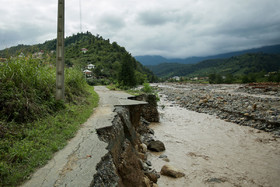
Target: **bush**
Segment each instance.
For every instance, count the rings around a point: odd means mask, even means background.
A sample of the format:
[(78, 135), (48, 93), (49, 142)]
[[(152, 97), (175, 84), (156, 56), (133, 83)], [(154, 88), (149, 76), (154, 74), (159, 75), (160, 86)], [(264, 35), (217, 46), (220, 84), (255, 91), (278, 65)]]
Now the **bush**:
[(65, 69), (65, 101), (56, 101), (55, 96), (56, 73), (55, 68), (36, 59), (26, 58), (20, 58), (18, 59), (11, 59), (6, 63), (0, 64), (0, 186), (16, 186), (25, 179), (38, 167), (44, 165), (54, 152), (62, 148), (66, 143), (68, 139), (73, 137), (80, 125), (85, 122), (92, 113), (93, 109), (98, 103), (98, 96), (93, 90), (93, 88), (87, 85), (82, 72), (76, 69)]
[(146, 93), (152, 93), (152, 88), (149, 83), (144, 83), (143, 86), (142, 91)]
[(70, 68), (65, 70), (65, 98), (67, 102), (73, 102), (79, 98), (79, 97), (84, 96), (87, 94), (86, 87), (87, 84), (85, 79), (84, 76), (81, 71), (77, 69)]
[[(64, 104), (60, 101), (56, 101), (55, 97), (56, 77), (56, 71), (54, 67), (50, 65), (42, 63), (41, 60), (29, 58), (14, 58), (16, 59), (11, 59), (4, 63), (0, 67), (0, 120), (7, 121), (7, 122), (14, 121), (18, 123), (30, 122), (39, 118), (49, 113), (54, 113), (64, 107)], [(86, 82), (81, 72), (74, 69), (66, 69), (65, 78), (65, 90), (66, 102), (72, 102), (79, 96), (86, 94), (85, 88)]]
[(1, 117), (8, 121), (24, 122), (35, 119), (42, 114), (52, 112), (50, 111), (56, 110), (57, 105), (53, 95), (55, 90), (55, 69), (50, 66), (43, 65), (39, 60), (35, 60), (30, 58), (20, 58), (16, 59), (11, 59), (5, 63), (0, 67), (0, 111)]
[(89, 86), (104, 85), (108, 85), (112, 82), (108, 79), (101, 79), (90, 78), (86, 79), (87, 84), (91, 85)]

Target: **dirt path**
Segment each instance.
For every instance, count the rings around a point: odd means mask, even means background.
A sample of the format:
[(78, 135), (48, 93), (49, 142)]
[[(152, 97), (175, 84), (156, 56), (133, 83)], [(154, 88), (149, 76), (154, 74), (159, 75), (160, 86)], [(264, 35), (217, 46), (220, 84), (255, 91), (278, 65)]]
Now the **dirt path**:
[[(280, 185), (280, 148), (279, 139), (273, 138), (271, 134), (259, 131), (250, 127), (246, 127), (216, 119), (217, 117), (186, 110), (162, 98), (158, 106), (164, 105), (165, 109), (159, 109), (161, 117), (161, 123), (150, 125), (155, 131), (156, 137), (164, 142), (166, 146), (166, 150), (163, 154), (167, 155), (170, 160), (170, 164), (182, 169), (187, 176), (179, 179), (174, 179), (163, 176), (158, 181), (159, 186), (274, 186), (276, 187)], [(161, 168), (166, 162), (159, 158), (159, 155), (151, 155), (150, 158), (156, 170), (160, 171)]]
[(63, 149), (57, 152), (51, 160), (43, 167), (37, 170), (31, 177), (32, 178), (21, 186), (26, 187), (77, 187), (86, 187), (90, 186), (94, 175), (96, 172), (96, 166), (108, 152), (106, 148), (108, 144), (100, 140), (95, 129), (111, 126), (116, 113), (114, 111), (116, 105), (126, 105), (140, 103), (139, 101), (128, 100), (127, 97), (132, 96), (123, 92), (109, 90), (103, 86), (96, 86), (95, 90), (100, 97), (99, 105), (93, 114), (77, 133), (75, 137), (71, 139)]

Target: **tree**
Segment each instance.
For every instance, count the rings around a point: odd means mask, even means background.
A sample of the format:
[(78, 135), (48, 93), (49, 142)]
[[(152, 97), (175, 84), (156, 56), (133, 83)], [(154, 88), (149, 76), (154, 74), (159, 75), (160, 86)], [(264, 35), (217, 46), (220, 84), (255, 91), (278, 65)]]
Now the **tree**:
[(218, 84), (222, 84), (223, 82), (223, 77), (219, 74), (216, 75), (215, 83)]
[(279, 71), (276, 76), (275, 78), (275, 82), (278, 82), (279, 84), (280, 80), (280, 71)]
[(228, 84), (232, 84), (234, 82), (234, 78), (232, 74), (227, 74), (225, 79), (225, 83)]
[(147, 75), (139, 72), (140, 71), (135, 71), (136, 82), (138, 86), (139, 85), (140, 85), (144, 83), (145, 82), (147, 82)]
[(214, 73), (212, 74), (210, 74), (209, 77), (209, 82), (210, 84), (214, 84), (216, 80), (216, 74)]
[(256, 82), (256, 74), (254, 73), (250, 73), (248, 74), (249, 80), (249, 82)]
[(121, 64), (121, 66), (120, 70), (118, 74), (118, 81), (121, 86), (133, 87), (137, 85), (136, 84), (135, 70), (132, 63), (131, 57), (127, 52), (123, 57)]
[(249, 81), (249, 79), (247, 75), (244, 75), (242, 78), (242, 83), (248, 83)]
[(95, 76), (97, 77), (102, 76), (102, 69), (103, 69), (101, 65), (97, 65), (94, 69), (93, 71)]

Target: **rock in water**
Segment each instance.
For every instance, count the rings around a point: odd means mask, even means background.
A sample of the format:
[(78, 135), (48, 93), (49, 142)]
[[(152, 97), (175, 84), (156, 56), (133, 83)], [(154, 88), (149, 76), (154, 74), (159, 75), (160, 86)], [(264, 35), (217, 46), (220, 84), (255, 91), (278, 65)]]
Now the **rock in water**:
[(142, 153), (146, 153), (147, 152), (147, 148), (146, 144), (142, 143), (143, 144), (140, 144), (141, 151)]
[(155, 173), (151, 172), (146, 172), (145, 174), (149, 179), (155, 183), (157, 183), (158, 179), (157, 175)]
[(168, 158), (166, 157), (168, 156), (163, 154), (158, 157), (160, 158)]
[(185, 174), (174, 167), (170, 165), (164, 165), (162, 168), (160, 173), (163, 175), (172, 177), (177, 178), (184, 177), (185, 175)]
[(157, 140), (155, 141), (153, 141), (148, 144), (148, 149), (152, 151), (160, 152), (165, 150), (165, 146), (164, 145), (161, 141)]

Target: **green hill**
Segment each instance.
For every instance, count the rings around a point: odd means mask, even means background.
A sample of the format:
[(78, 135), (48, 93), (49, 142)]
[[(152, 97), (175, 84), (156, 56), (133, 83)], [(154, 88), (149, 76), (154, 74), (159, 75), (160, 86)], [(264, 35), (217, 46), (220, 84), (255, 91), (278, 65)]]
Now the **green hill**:
[(240, 76), (241, 75), (246, 75), (252, 73), (280, 71), (280, 54), (275, 54), (253, 53), (249, 53), (242, 55), (233, 57), (225, 59), (208, 60), (195, 64), (190, 65), (186, 64), (182, 64), (166, 63), (155, 66), (147, 66), (150, 70), (154, 72), (157, 76), (161, 77), (182, 76), (190, 77), (193, 76), (207, 76), (210, 74), (215, 73), (223, 75), (228, 75), (228, 74)]
[[(92, 35), (89, 31), (85, 33), (80, 33), (65, 38), (65, 64), (69, 67), (73, 66), (78, 68), (83, 69), (89, 64), (95, 65), (93, 72), (95, 77), (101, 77), (111, 82), (117, 79), (119, 71), (121, 67), (121, 63), (125, 55), (129, 55), (130, 59), (129, 60), (132, 64), (136, 74), (138, 78), (138, 83), (140, 84), (146, 79), (149, 81), (154, 81), (155, 77), (151, 71), (142, 65), (138, 62), (127, 52), (125, 48), (120, 46), (115, 42), (111, 43), (109, 39), (103, 39), (102, 36), (97, 35), (97, 36)], [(12, 56), (17, 56), (22, 53), (26, 56), (33, 55), (38, 52), (43, 51), (43, 56), (48, 58), (48, 60), (55, 64), (56, 39), (44, 42), (43, 44), (31, 45), (20, 45), (3, 50), (0, 51), (0, 57), (5, 58)], [(83, 53), (82, 49), (86, 49)]]

